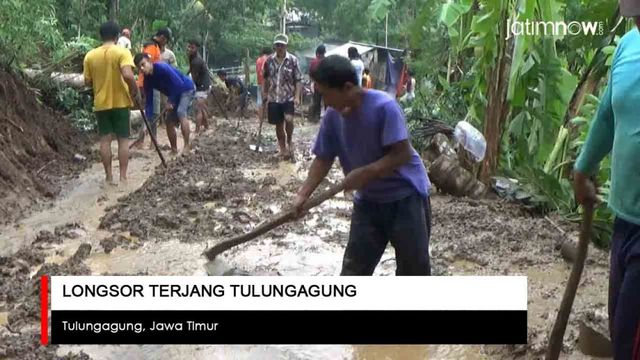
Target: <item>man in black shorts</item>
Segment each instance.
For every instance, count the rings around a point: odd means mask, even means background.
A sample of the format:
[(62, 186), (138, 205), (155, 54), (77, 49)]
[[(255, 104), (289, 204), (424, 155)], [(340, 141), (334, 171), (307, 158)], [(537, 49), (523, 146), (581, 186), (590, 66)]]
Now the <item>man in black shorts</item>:
[(207, 100), (211, 85), (208, 68), (206, 63), (200, 55), (199, 52), (201, 45), (198, 40), (193, 39), (188, 41), (187, 52), (189, 59), (189, 72), (196, 87), (195, 97), (196, 127), (196, 131), (200, 132), (203, 127), (206, 131), (209, 127), (208, 120), (209, 116), (207, 108)]
[[(294, 126), (293, 122), (295, 107), (300, 104), (301, 92), (301, 75), (298, 60), (294, 55), (287, 52), (288, 38), (285, 34), (280, 34), (275, 37), (274, 41), (275, 53), (268, 58), (264, 66), (264, 98), (267, 99), (268, 123), (276, 125), (276, 132), (281, 156), (285, 159), (293, 159), (293, 142), (292, 138)], [(286, 138), (285, 135), (285, 123), (286, 125)]]

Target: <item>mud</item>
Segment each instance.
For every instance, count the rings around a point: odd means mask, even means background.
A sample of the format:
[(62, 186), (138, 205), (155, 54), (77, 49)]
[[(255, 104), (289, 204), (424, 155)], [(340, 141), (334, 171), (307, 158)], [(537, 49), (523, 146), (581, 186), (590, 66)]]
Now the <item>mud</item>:
[(55, 233), (41, 232), (31, 246), (23, 248), (10, 257), (0, 257), (0, 305), (0, 313), (7, 313), (6, 323), (0, 330), (0, 358), (17, 359), (76, 359), (87, 360), (91, 358), (85, 353), (69, 353), (63, 356), (57, 355), (57, 346), (41, 347), (40, 342), (40, 329), (35, 325), (40, 320), (39, 287), (40, 276), (45, 274), (50, 276), (61, 275), (87, 275), (91, 273), (89, 269), (83, 262), (89, 255), (91, 251), (91, 246), (85, 243), (80, 245), (75, 253), (61, 264), (44, 263), (48, 244), (59, 244), (73, 236), (63, 230), (73, 229), (77, 228), (77, 224), (70, 224), (56, 228)]
[[(202, 251), (216, 242), (250, 230), (263, 221), (288, 208), (306, 175), (311, 156), (309, 150), (318, 126), (303, 125), (296, 130), (297, 163), (280, 162), (272, 151), (257, 153), (249, 149), (256, 128), (243, 123), (240, 130), (235, 130), (235, 121), (226, 122), (218, 119), (218, 130), (195, 139), (193, 155), (171, 161), (169, 169), (155, 168), (155, 174), (148, 178), (140, 176), (137, 182), (138, 189), (116, 200), (117, 195), (92, 190), (87, 204), (91, 217), (75, 215), (71, 222), (81, 222), (80, 227), (52, 222), (47, 233), (32, 236), (40, 238), (31, 250), (0, 259), (1, 274), (19, 274), (11, 283), (22, 290), (13, 293), (0, 312), (10, 310), (12, 324), (33, 314), (27, 305), (22, 312), (14, 312), (24, 295), (34, 291), (31, 275), (44, 260), (47, 273), (137, 274), (160, 275), (204, 275)], [(577, 227), (556, 218), (548, 219), (528, 212), (517, 205), (494, 199), (473, 200), (434, 194), (432, 198), (433, 227), (431, 241), (433, 275), (527, 275), (529, 284), (529, 344), (521, 346), (173, 346), (69, 346), (57, 348), (58, 355), (84, 352), (97, 359), (138, 358), (168, 359), (173, 358), (300, 359), (538, 359), (542, 356), (571, 266), (559, 254), (563, 243), (577, 240)], [(348, 238), (351, 196), (340, 194), (316, 208), (300, 221), (287, 224), (249, 243), (229, 250), (221, 256), (215, 272), (221, 275), (339, 275), (344, 247)], [(586, 359), (577, 346), (579, 325), (583, 320), (599, 330), (606, 315), (607, 254), (591, 248), (565, 338), (564, 357), (571, 359)], [(374, 274), (386, 276), (395, 274), (394, 250), (389, 246)], [(20, 349), (22, 355), (38, 352), (25, 331), (19, 340), (13, 340), (11, 349)], [(343, 179), (341, 171), (336, 165), (319, 189)], [(95, 250), (88, 253), (87, 245), (79, 255), (71, 256), (82, 242), (88, 242)], [(274, 139), (272, 129), (265, 126), (265, 139)], [(273, 149), (273, 140), (265, 140), (265, 149)], [(9, 332), (2, 336), (17, 336)]]
[(88, 137), (73, 128), (70, 120), (61, 116), (38, 102), (36, 94), (17, 76), (0, 70), (0, 219), (0, 224), (7, 224), (23, 216), (26, 211), (42, 198), (52, 198), (59, 193), (66, 179), (76, 175), (87, 166), (88, 161), (74, 161), (74, 154), (82, 154), (86, 157), (93, 156), (89, 149), (90, 143)]
[[(144, 241), (152, 240), (213, 243), (247, 231), (289, 206), (304, 177), (311, 157), (308, 150), (313, 139), (314, 127), (306, 127), (298, 138), (298, 164), (279, 163), (273, 154), (257, 154), (249, 149), (248, 135), (223, 126), (215, 136), (200, 139), (195, 156), (184, 160), (171, 171), (153, 177), (140, 189), (111, 209), (102, 221), (101, 226), (106, 229), (127, 230)], [(550, 221), (517, 205), (496, 199), (479, 199), (457, 198), (435, 194), (432, 198), (433, 224), (431, 248), (433, 275), (525, 275), (529, 277), (529, 344), (525, 346), (483, 346), (479, 352), (490, 357), (513, 357), (538, 358), (543, 354), (570, 267), (559, 255), (563, 243), (577, 239), (577, 227), (558, 219)], [(303, 221), (287, 224), (250, 244), (229, 250), (224, 259), (239, 272), (291, 275), (338, 275), (341, 257), (347, 237), (351, 203), (342, 195), (314, 209)], [(575, 352), (580, 322), (605, 309), (606, 295), (607, 254), (592, 248), (565, 338), (565, 351), (570, 354)], [(388, 249), (376, 271), (376, 275), (392, 275), (395, 268), (393, 252)], [(335, 167), (321, 188), (340, 180), (343, 176)]]
[[(168, 170), (151, 178), (138, 190), (109, 210), (99, 226), (105, 230), (127, 231), (143, 240), (165, 240), (176, 239), (187, 242), (200, 242), (204, 239), (223, 239), (246, 231), (275, 213), (265, 205), (275, 202), (283, 203), (288, 199), (292, 200), (293, 192), (301, 182), (299, 178), (290, 178), (285, 174), (279, 179), (272, 176), (262, 177), (255, 173), (243, 173), (244, 168), (278, 168), (277, 158), (273, 155), (263, 155), (250, 151), (246, 135), (231, 128), (221, 128), (214, 137), (204, 137), (195, 142), (195, 150), (192, 156), (180, 159)], [(284, 186), (276, 186), (279, 180), (284, 181)], [(290, 164), (293, 170), (296, 165)]]

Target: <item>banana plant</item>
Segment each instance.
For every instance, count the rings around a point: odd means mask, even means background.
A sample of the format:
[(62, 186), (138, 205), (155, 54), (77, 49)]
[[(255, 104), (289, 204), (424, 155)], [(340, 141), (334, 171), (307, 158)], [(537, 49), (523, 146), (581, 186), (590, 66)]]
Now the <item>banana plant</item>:
[(452, 67), (457, 65), (462, 52), (466, 49), (472, 34), (470, 30), (472, 15), (471, 11), (473, 4), (473, 0), (461, 0), (457, 2), (450, 0), (443, 5), (440, 12), (439, 21), (446, 26), (451, 46), (448, 53), (448, 57), (446, 81), (449, 83), (451, 79)]

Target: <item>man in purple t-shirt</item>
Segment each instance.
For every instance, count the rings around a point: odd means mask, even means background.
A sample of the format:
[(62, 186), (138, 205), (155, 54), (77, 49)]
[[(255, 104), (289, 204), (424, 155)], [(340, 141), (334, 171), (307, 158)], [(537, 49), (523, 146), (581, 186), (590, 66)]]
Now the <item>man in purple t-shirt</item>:
[(311, 165), (307, 179), (299, 191), (294, 206), (300, 216), (304, 204), (328, 172), (337, 156), (345, 174), (344, 185), (347, 191), (356, 190), (349, 239), (344, 256), (341, 275), (372, 275), (389, 241), (395, 249), (397, 267), (396, 275), (430, 275), (430, 263), (428, 249), (431, 224), (430, 215), (429, 192), (430, 185), (423, 162), (410, 143), (404, 115), (396, 101), (381, 91), (364, 89), (357, 85), (356, 72), (348, 59), (338, 56), (329, 56), (321, 62), (311, 75), (329, 108), (323, 119), (313, 150), (316, 157)]

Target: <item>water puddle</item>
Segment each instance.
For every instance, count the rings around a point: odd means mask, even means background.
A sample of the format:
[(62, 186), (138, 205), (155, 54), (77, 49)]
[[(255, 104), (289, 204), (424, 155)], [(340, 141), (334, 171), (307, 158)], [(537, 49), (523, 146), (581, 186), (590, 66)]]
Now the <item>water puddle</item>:
[(117, 247), (108, 254), (99, 251), (91, 253), (85, 263), (91, 270), (93, 274), (102, 274), (106, 273), (115, 274), (148, 274), (160, 276), (184, 276), (191, 275), (198, 276), (207, 275), (204, 269), (205, 259), (201, 254), (205, 248), (202, 244), (189, 244), (176, 241), (166, 241), (164, 242), (145, 242), (139, 249), (131, 250)]
[(294, 179), (303, 180), (303, 178), (298, 174), (299, 166), (296, 164), (288, 162), (279, 162), (275, 168), (262, 168), (246, 169), (242, 170), (243, 176), (249, 179), (260, 182), (269, 177), (273, 177), (276, 181), (276, 185), (281, 187), (286, 185), (290, 181)]
[[(17, 225), (0, 230), (1, 235), (0, 242), (0, 256), (16, 252), (19, 248), (28, 244), (34, 239), (37, 233), (43, 230), (53, 231), (55, 227), (75, 222), (81, 224), (85, 229), (89, 238), (96, 231), (105, 208), (116, 203), (118, 198), (124, 196), (140, 187), (153, 172), (159, 161), (150, 150), (141, 151), (142, 155), (131, 158), (129, 164), (128, 184), (115, 187), (107, 187), (104, 183), (104, 170), (101, 164), (94, 164), (71, 183), (59, 197), (52, 207), (35, 213), (21, 221)], [(113, 173), (118, 174), (118, 163), (113, 161)], [(111, 150), (115, 153), (116, 147)]]
[(8, 312), (0, 312), (0, 326), (4, 326), (8, 324)]

